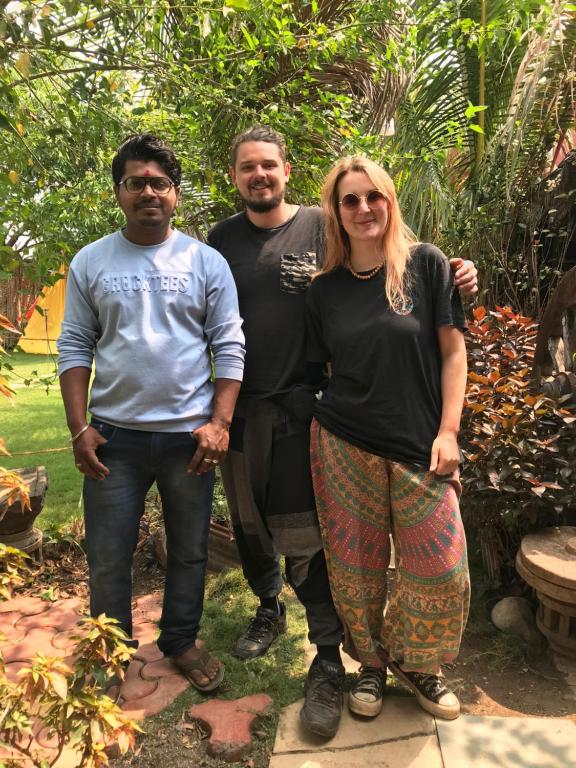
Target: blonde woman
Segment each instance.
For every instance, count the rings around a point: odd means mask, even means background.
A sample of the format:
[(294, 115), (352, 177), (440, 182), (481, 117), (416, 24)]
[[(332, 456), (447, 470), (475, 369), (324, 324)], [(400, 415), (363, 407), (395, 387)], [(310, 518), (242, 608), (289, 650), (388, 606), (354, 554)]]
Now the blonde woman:
[[(331, 380), (319, 403), (312, 426), (312, 468), (315, 493), (334, 600), (345, 628), (346, 648), (362, 665), (349, 695), (349, 708), (364, 716), (377, 716), (382, 706), (387, 667), (413, 690), (420, 705), (435, 716), (453, 720), (460, 714), (459, 700), (443, 681), (440, 666), (456, 658), (468, 613), (469, 585), (465, 537), (459, 510), (459, 483), (455, 478), (460, 459), (457, 440), (466, 381), (465, 319), (458, 291), (454, 287), (448, 260), (436, 246), (416, 242), (402, 219), (392, 180), (382, 168), (365, 157), (341, 158), (325, 180), (322, 199), (326, 220), (326, 253), (324, 267), (310, 287), (307, 295), (310, 361), (330, 363)], [(390, 556), (389, 533), (395, 542), (397, 582), (384, 615), (387, 592), (386, 577)]]

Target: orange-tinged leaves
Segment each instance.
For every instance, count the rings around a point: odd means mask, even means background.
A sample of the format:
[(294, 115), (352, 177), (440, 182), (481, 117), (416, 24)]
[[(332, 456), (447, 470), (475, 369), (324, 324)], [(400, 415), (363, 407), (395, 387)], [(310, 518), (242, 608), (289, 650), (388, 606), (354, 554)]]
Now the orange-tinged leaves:
[(7, 508), (15, 503), (19, 503), (22, 511), (30, 508), (30, 499), (28, 490), (26, 485), (18, 474), (10, 471), (0, 466), (0, 489), (8, 489), (9, 491), (6, 500)]
[(0, 375), (0, 393), (6, 397), (10, 398), (14, 395), (14, 391), (9, 387), (8, 382), (5, 376)]
[(487, 385), (491, 382), (487, 376), (479, 375), (473, 371), (469, 371), (468, 375), (468, 379), (476, 383), (485, 384)]
[(483, 306), (478, 306), (480, 307), (476, 307), (473, 311), (473, 314), (476, 321), (480, 322), (485, 318), (487, 311), (486, 313), (486, 308)]

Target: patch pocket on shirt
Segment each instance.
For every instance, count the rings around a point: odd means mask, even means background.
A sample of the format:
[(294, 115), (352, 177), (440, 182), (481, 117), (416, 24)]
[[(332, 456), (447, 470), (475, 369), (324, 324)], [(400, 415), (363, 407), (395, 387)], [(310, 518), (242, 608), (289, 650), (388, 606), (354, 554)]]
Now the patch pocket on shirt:
[(315, 251), (293, 254), (284, 254), (281, 256), (280, 269), (280, 289), (284, 292), (296, 294), (304, 293), (310, 285), (313, 276), (318, 270)]

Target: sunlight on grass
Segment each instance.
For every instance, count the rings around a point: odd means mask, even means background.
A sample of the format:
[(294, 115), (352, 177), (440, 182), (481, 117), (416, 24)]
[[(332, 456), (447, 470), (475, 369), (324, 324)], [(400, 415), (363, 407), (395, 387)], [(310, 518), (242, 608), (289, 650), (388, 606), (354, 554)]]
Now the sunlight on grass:
[[(10, 385), (17, 392), (9, 401), (3, 397), (0, 401), (0, 432), (8, 449), (13, 455), (9, 457), (0, 456), (0, 463), (9, 469), (42, 465), (48, 470), (49, 485), (44, 508), (36, 523), (42, 529), (52, 524), (61, 524), (80, 514), (79, 502), (81, 494), (82, 478), (75, 468), (71, 450), (54, 453), (41, 453), (45, 450), (68, 447), (69, 435), (57, 380), (48, 387), (45, 382), (35, 382), (27, 387), (24, 381), (41, 377), (50, 377), (55, 367), (54, 360), (48, 356), (32, 355), (17, 352), (7, 358), (9, 364), (14, 366), (14, 372), (8, 372)], [(35, 451), (29, 455), (17, 455), (28, 451)]]

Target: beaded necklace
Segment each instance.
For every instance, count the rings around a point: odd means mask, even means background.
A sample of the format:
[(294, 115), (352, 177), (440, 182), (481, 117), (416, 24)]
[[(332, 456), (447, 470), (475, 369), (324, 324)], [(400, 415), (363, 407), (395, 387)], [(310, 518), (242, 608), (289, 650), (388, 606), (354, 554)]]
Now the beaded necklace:
[(365, 281), (370, 279), (374, 276), (381, 270), (385, 263), (381, 263), (369, 271), (365, 274), (361, 274), (357, 272), (353, 269), (351, 265), (348, 266), (349, 271), (356, 279)]

